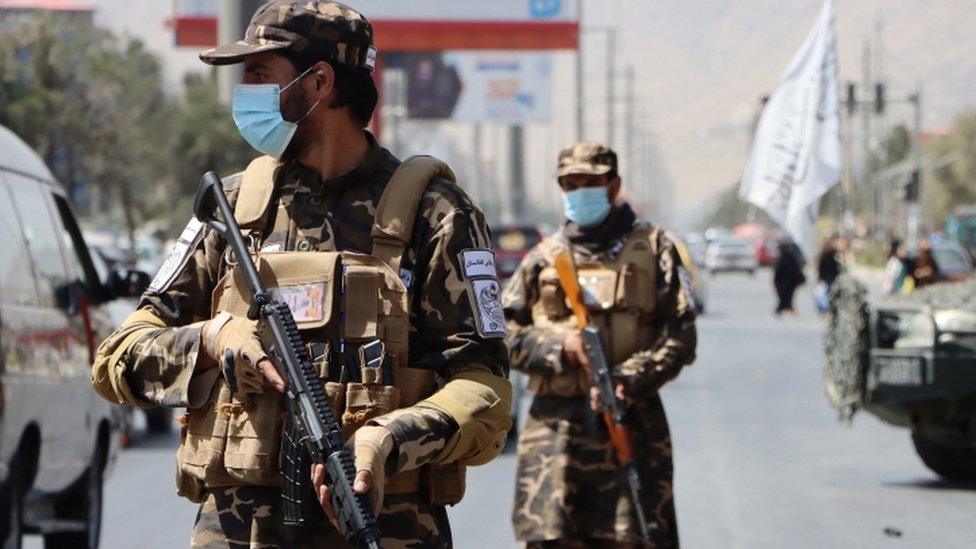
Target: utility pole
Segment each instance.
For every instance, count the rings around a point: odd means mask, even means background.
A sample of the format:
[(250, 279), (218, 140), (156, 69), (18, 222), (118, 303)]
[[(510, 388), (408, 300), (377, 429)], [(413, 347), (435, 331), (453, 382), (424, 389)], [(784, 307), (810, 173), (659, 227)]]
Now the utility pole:
[(914, 169), (906, 190), (906, 201), (908, 205), (907, 234), (909, 242), (913, 245), (917, 245), (919, 236), (920, 200), (923, 183), (923, 166), (922, 127), (923, 123), (922, 112), (922, 89), (919, 83), (914, 94), (909, 97), (909, 101), (915, 109), (914, 118), (914, 138), (912, 142), (912, 152)]
[(606, 92), (607, 112), (607, 146), (614, 148), (616, 130), (615, 109), (615, 102), (616, 98), (615, 87), (615, 80), (616, 72), (615, 68), (618, 30), (614, 27), (607, 30), (607, 45), (606, 80), (607, 88)]
[(526, 210), (524, 155), (524, 127), (520, 125), (511, 125), (509, 139), (510, 147), (510, 165), (511, 169), (510, 194), (510, 205), (507, 212), (511, 218), (504, 220), (510, 222), (524, 222)]
[[(861, 163), (858, 184), (866, 192), (868, 200), (869, 224), (870, 230), (874, 230), (878, 218), (876, 206), (877, 199), (875, 189), (866, 184), (870, 170), (871, 150), (871, 120), (872, 112), (867, 109), (861, 109), (860, 115), (861, 121)], [(863, 89), (871, 89), (872, 76), (871, 71), (871, 45), (869, 40), (865, 39), (863, 43), (862, 54), (862, 83)]]
[[(634, 142), (636, 110), (635, 77), (633, 66), (627, 68), (625, 75), (627, 89), (626, 94), (625, 115), (626, 119), (625, 144), (626, 160), (625, 164), (628, 174), (632, 181), (636, 175), (636, 171), (632, 168), (636, 165)], [(642, 182), (641, 185), (646, 185), (646, 182)]]
[(576, 82), (576, 119), (575, 121), (576, 141), (581, 141), (585, 139), (585, 84), (583, 46), (583, 22), (584, 0), (577, 0), (576, 4), (578, 25), (578, 36), (577, 49), (575, 59), (576, 68), (575, 72)]

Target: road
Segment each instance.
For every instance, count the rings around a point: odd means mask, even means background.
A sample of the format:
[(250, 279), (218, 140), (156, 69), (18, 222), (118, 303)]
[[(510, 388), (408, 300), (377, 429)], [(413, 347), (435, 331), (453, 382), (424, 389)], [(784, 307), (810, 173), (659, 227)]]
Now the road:
[[(970, 547), (976, 539), (976, 488), (943, 483), (927, 470), (915, 455), (906, 431), (888, 426), (862, 412), (849, 427), (837, 422), (822, 393), (820, 340), (823, 322), (813, 311), (810, 289), (797, 296), (801, 314), (795, 318), (775, 319), (768, 272), (754, 276), (730, 275), (711, 278), (709, 313), (699, 321), (699, 360), (662, 391), (672, 425), (676, 464), (676, 498), (682, 545), (686, 548), (941, 548)], [(106, 487), (104, 548), (166, 549), (186, 546), (196, 507), (174, 495), (174, 437), (139, 441), (122, 455)], [(508, 452), (487, 466), (469, 471), (467, 499), (451, 511), (457, 548), (516, 547), (509, 521), (513, 490), (515, 458)], [(25, 546), (41, 547), (33, 538)]]

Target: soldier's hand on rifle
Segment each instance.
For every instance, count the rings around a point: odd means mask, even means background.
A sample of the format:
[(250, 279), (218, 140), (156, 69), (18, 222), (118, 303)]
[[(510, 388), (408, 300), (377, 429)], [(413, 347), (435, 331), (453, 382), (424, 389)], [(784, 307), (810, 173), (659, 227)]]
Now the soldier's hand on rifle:
[[(391, 432), (385, 427), (368, 425), (358, 429), (346, 443), (346, 447), (353, 453), (356, 473), (353, 489), (357, 494), (366, 494), (374, 513), (378, 514), (384, 495), (386, 461), (396, 446)], [(312, 481), (321, 506), (332, 523), (338, 528), (337, 515), (332, 507), (328, 488), (325, 484), (325, 467), (320, 464), (314, 464), (312, 470)]]
[[(590, 407), (596, 412), (602, 411), (602, 407), (599, 395), (599, 390), (595, 386), (590, 388), (589, 396), (590, 398)], [(615, 382), (615, 392), (617, 399), (626, 404), (627, 398), (626, 390), (623, 384), (619, 382)]]
[(562, 362), (570, 367), (585, 368), (588, 372), (589, 366), (589, 361), (582, 335), (579, 330), (569, 330), (564, 337), (562, 349)]
[(209, 367), (221, 366), (227, 349), (231, 350), (234, 358), (233, 372), (239, 394), (261, 393), (268, 384), (283, 393), (286, 384), (262, 347), (257, 330), (257, 322), (244, 318), (237, 317), (222, 311), (213, 319), (204, 324), (202, 332), (202, 349), (209, 359)]

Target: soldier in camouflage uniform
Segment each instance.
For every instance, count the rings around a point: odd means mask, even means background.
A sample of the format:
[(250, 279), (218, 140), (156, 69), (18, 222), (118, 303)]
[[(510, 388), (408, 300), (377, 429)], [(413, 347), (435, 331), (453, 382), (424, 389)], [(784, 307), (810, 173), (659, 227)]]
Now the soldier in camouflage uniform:
[[(695, 317), (687, 287), (681, 282), (681, 261), (673, 242), (660, 230), (639, 219), (627, 204), (612, 205), (621, 188), (615, 152), (597, 143), (580, 143), (561, 152), (557, 174), (568, 220), (564, 226), (529, 252), (512, 278), (501, 300), (510, 325), (507, 340), (513, 367), (527, 373), (534, 398), (518, 443), (518, 471), (513, 520), (517, 537), (529, 547), (678, 547), (678, 539), (672, 491), (672, 453), (668, 425), (658, 390), (694, 360), (696, 340)], [(631, 430), (642, 487), (642, 503), (652, 539), (641, 540), (628, 493), (605, 428), (592, 420), (593, 397), (580, 335), (553, 266), (554, 259), (567, 248), (573, 252), (591, 321), (600, 328), (618, 386), (628, 406), (626, 421)]]
[[(461, 500), (465, 466), (486, 463), (500, 453), (508, 428), (511, 397), (497, 280), (488, 249), (490, 238), (483, 214), (454, 182), (449, 168), (430, 159), (402, 163), (365, 131), (378, 97), (371, 75), (375, 60), (371, 26), (360, 13), (335, 2), (276, 0), (257, 10), (243, 40), (201, 54), (210, 65), (244, 62), (245, 84), (235, 91), (234, 116), (243, 137), (265, 155), (241, 173), (223, 179), (224, 188), (264, 276), (281, 277), (280, 291), (292, 308), (356, 458), (356, 489), (373, 500), (383, 547), (450, 547), (452, 542), (445, 506)], [(325, 512), (312, 517), (312, 526), (300, 529), (281, 526), (279, 504), (281, 431), (284, 425), (283, 382), (260, 343), (259, 330), (232, 296), (242, 293), (234, 277), (236, 261), (218, 234), (192, 219), (136, 310), (100, 347), (93, 367), (93, 385), (105, 399), (138, 407), (184, 407), (177, 479), (179, 494), (201, 505), (191, 540), (192, 547), (343, 547), (345, 543), (325, 516), (334, 516), (318, 469), (315, 489)], [(354, 330), (382, 340), (395, 373), (393, 386), (348, 367), (356, 352), (347, 339)], [(310, 259), (342, 267), (298, 274), (328, 283), (287, 286), (283, 268)], [(232, 394), (216, 363), (230, 350), (239, 392)], [(396, 194), (417, 182), (423, 176), (414, 202)]]

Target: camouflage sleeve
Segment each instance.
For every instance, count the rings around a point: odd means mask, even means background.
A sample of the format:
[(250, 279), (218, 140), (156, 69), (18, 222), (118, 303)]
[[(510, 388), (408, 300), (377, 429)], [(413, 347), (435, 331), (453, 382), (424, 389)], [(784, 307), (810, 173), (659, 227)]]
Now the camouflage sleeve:
[(685, 287), (679, 274), (682, 264), (675, 245), (663, 234), (659, 237), (660, 249), (658, 259), (656, 327), (658, 335), (650, 347), (633, 355), (617, 367), (617, 375), (631, 394), (654, 391), (678, 375), (682, 367), (695, 361), (696, 336), (695, 315), (689, 289)]
[[(444, 463), (455, 461), (471, 464), (487, 462), (501, 451), (497, 439), (503, 440), (510, 425), (511, 388), (507, 379), (508, 359), (501, 333), (489, 333), (475, 315), (482, 314), (478, 307), (493, 304), (476, 300), (460, 263), (462, 250), (490, 249), (490, 237), (483, 214), (460, 189), (452, 185), (434, 183), (420, 206), (424, 217), (418, 221), (414, 242), (420, 242), (412, 262), (417, 268), (417, 287), (413, 294), (410, 345), (412, 366), (435, 370), (446, 383), (436, 394), (412, 407), (401, 409), (373, 421), (390, 429), (397, 443), (399, 470), (407, 470), (431, 462)], [(497, 306), (497, 287), (494, 299)]]
[(110, 401), (137, 407), (167, 406), (195, 408), (205, 403), (217, 374), (215, 369), (200, 373), (196, 368), (200, 347), (202, 323), (210, 317), (211, 291), (216, 279), (224, 246), (215, 232), (203, 228), (184, 253), (172, 252), (167, 261), (175, 261), (170, 267), (164, 266), (141, 300), (138, 310), (99, 346), (92, 369), (92, 382), (98, 393)]
[(529, 374), (554, 375), (561, 373), (564, 369), (561, 359), (563, 341), (566, 331), (552, 327), (539, 327), (532, 324), (531, 308), (539, 300), (538, 283), (538, 276), (544, 264), (540, 253), (535, 249), (527, 254), (510, 280), (502, 298), (505, 315), (508, 320), (508, 333), (505, 342), (510, 354), (511, 367)]

